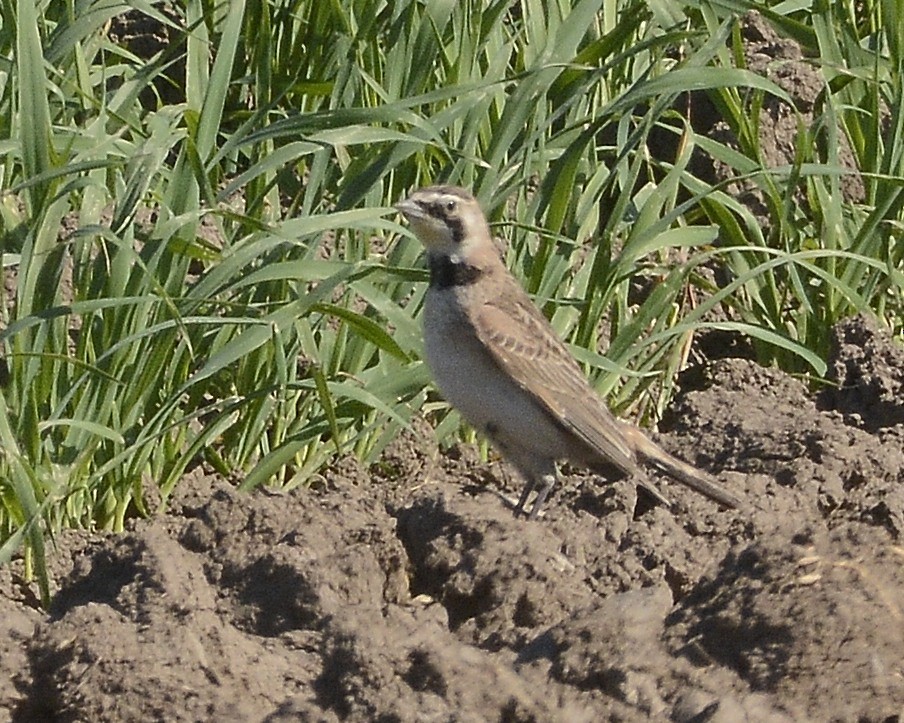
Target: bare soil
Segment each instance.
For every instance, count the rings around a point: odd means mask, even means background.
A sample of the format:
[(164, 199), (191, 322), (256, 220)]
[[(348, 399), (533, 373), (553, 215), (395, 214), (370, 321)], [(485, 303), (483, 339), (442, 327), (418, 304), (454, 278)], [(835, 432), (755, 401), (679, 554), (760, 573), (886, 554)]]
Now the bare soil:
[(904, 699), (904, 350), (860, 317), (839, 325), (832, 369), (840, 388), (812, 395), (797, 380), (739, 359), (720, 359), (689, 379), (658, 437), (670, 450), (712, 471), (750, 502), (747, 512), (725, 511), (665, 480), (656, 480), (674, 500), (672, 509), (649, 505), (629, 482), (605, 486), (589, 475), (567, 474), (540, 521), (517, 520), (499, 493), (515, 495), (520, 482), (501, 462), (481, 463), (470, 446), (439, 453), (429, 432), (402, 436), (372, 470), (346, 460), (330, 470), (321, 489), (244, 494), (200, 468), (187, 476), (168, 512), (134, 522), (122, 536), (67, 532), (53, 556), (58, 585), (50, 614), (41, 612), (15, 566), (0, 571), (0, 720), (115, 721), (576, 721), (668, 719), (678, 721), (900, 721)]

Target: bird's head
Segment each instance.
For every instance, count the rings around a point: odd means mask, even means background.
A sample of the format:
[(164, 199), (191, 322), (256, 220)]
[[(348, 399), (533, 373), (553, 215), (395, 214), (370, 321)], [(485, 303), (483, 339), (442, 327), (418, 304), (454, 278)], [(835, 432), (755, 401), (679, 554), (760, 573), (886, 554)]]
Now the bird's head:
[(396, 204), (395, 208), (403, 214), (410, 224), (415, 234), (432, 256), (447, 256), (454, 259), (467, 260), (475, 256), (480, 256), (493, 246), (487, 222), (477, 200), (467, 189), (454, 186), (431, 186), (414, 191), (408, 198)]

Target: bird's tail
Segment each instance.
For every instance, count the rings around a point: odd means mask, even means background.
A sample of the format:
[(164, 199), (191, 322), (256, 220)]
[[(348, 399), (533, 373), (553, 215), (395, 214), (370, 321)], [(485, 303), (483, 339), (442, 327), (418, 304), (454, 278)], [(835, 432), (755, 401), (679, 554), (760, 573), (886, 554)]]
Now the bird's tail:
[(655, 466), (662, 471), (693, 490), (729, 508), (744, 508), (744, 503), (733, 494), (721, 488), (716, 480), (706, 473), (670, 455), (635, 427), (622, 423), (622, 433), (637, 456), (642, 460)]

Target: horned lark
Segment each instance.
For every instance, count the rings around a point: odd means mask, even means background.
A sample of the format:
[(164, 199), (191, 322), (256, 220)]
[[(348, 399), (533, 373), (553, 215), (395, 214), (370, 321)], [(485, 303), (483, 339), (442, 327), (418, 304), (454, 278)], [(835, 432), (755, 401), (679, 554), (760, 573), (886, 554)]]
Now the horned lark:
[(488, 225), (476, 199), (465, 189), (452, 186), (437, 186), (420, 189), (396, 205), (426, 249), (431, 277), (424, 310), (426, 359), (441, 393), (475, 428), (486, 434), (527, 481), (515, 510), (522, 513), (533, 490), (537, 492), (529, 517), (536, 517), (556, 481), (556, 460), (566, 460), (602, 473), (609, 481), (637, 473), (639, 460), (650, 463), (686, 485), (728, 507), (739, 507), (739, 500), (716, 485), (705, 473), (669, 455), (633, 426), (616, 420), (602, 399), (592, 389), (573, 357), (518, 282), (505, 268), (494, 247)]

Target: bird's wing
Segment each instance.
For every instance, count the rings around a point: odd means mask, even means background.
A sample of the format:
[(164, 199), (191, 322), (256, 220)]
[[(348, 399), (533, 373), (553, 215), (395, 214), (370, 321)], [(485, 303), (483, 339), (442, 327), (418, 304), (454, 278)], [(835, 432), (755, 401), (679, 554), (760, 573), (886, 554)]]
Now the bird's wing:
[(495, 362), (522, 388), (540, 402), (557, 422), (575, 435), (593, 450), (627, 474), (636, 470), (635, 456), (623, 436), (619, 425), (603, 401), (590, 386), (580, 368), (540, 311), (536, 308), (521, 288), (513, 285), (503, 293), (478, 303), (472, 319), (477, 337)]

